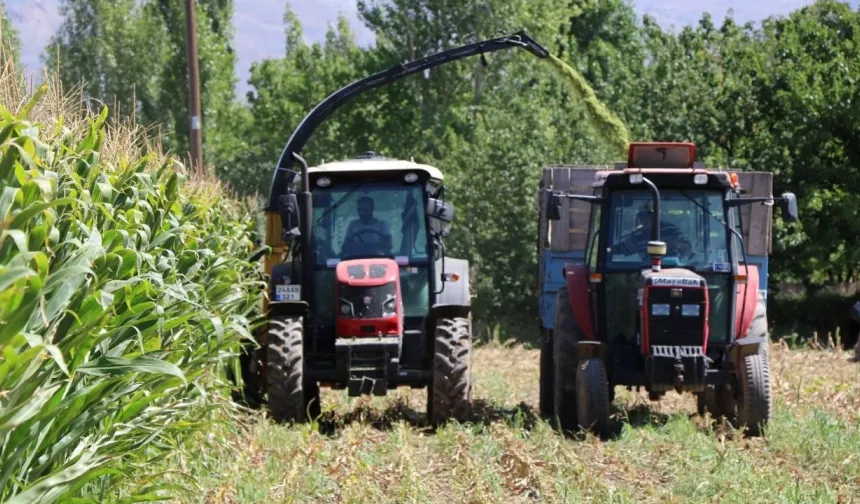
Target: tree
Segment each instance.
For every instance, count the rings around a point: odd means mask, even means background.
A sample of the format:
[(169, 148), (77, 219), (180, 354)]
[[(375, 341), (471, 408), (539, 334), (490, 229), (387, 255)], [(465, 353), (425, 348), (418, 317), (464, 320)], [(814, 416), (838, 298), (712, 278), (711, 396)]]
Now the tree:
[[(357, 46), (347, 20), (341, 17), (337, 25), (328, 31), (325, 42), (308, 45), (302, 40), (302, 26), (289, 7), (285, 14), (285, 57), (257, 62), (252, 65), (250, 81), (252, 88), (247, 97), (249, 108), (241, 140), (248, 147), (236, 151), (233, 158), (218, 174), (241, 192), (267, 194), (272, 172), (283, 147), (292, 131), (311, 108), (331, 92), (368, 73), (368, 52)], [(377, 123), (380, 119), (373, 108), (379, 105), (372, 96), (339, 110), (334, 117), (320, 127), (302, 153), (312, 163), (350, 156), (379, 144)]]
[[(86, 96), (114, 105), (113, 113), (123, 115), (134, 115), (141, 124), (149, 125), (158, 124), (162, 129), (166, 147), (177, 152), (187, 152), (189, 123), (187, 103), (187, 62), (185, 54), (185, 34), (184, 11), (181, 3), (169, 0), (64, 0), (59, 7), (64, 21), (46, 51), (47, 68), (55, 69), (59, 56), (61, 81), (68, 87), (83, 82)], [(226, 133), (230, 128), (230, 119), (234, 113), (235, 75), (235, 55), (230, 46), (232, 35), (232, 0), (200, 0), (197, 9), (197, 24), (204, 127), (204, 149), (219, 162)]]
[(5, 4), (0, 0), (0, 43), (2, 43), (2, 48), (3, 54), (8, 54), (15, 62), (20, 61), (20, 39), (19, 34), (16, 29), (12, 26), (6, 11)]

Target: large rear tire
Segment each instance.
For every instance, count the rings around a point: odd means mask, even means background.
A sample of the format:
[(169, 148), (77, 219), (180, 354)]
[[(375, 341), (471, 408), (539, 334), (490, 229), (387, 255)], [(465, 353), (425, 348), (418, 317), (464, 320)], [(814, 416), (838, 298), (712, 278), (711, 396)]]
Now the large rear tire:
[(541, 416), (546, 419), (551, 419), (554, 415), (554, 368), (553, 355), (554, 335), (552, 330), (546, 330), (542, 336), (540, 355), (540, 372), (539, 381), (540, 385), (539, 396), (539, 407)]
[(566, 286), (560, 289), (556, 296), (555, 325), (552, 356), (553, 372), (552, 388), (553, 392), (553, 413), (555, 427), (560, 430), (576, 430), (577, 424), (577, 345), (583, 338), (582, 332), (574, 317), (568, 294), (568, 290)]
[(452, 419), (462, 421), (467, 419), (471, 409), (472, 393), (472, 376), (471, 363), (472, 345), (471, 322), (467, 318), (438, 319), (435, 331), (432, 385), (428, 388), (428, 417), (431, 425), (438, 425)]
[(303, 322), (301, 317), (277, 316), (269, 320), (267, 353), (268, 379), (268, 408), (274, 419), (279, 422), (294, 422), (299, 423), (318, 418), (321, 412), (318, 383), (304, 381)]
[(605, 368), (602, 360), (598, 358), (590, 358), (580, 362), (577, 368), (577, 398), (578, 422), (580, 427), (603, 437), (609, 435), (610, 400), (609, 395), (609, 386)]

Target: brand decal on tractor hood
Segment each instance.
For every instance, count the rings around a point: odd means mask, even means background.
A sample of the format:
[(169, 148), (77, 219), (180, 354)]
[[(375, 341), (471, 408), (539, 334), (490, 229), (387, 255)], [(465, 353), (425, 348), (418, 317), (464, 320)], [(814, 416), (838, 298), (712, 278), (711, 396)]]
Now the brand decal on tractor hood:
[(651, 286), (662, 286), (685, 287), (701, 287), (701, 280), (697, 278), (677, 277), (653, 277), (651, 280)]

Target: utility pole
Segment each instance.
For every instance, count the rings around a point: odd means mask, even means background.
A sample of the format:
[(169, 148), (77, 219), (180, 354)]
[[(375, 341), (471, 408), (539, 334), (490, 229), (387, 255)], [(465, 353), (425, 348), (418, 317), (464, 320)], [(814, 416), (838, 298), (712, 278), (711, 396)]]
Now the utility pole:
[(195, 0), (185, 0), (186, 34), (186, 48), (188, 67), (189, 95), (190, 143), (190, 150), (192, 166), (192, 171), (201, 175), (205, 173), (205, 168), (203, 164), (202, 147), (202, 125), (198, 62), (197, 37), (195, 15)]

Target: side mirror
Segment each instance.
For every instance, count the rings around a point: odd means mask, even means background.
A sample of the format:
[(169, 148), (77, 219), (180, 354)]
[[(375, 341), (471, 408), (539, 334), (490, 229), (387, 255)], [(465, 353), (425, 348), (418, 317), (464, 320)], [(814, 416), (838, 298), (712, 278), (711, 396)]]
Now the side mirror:
[(429, 198), (426, 214), (432, 218), (447, 223), (452, 222), (454, 215), (454, 206), (451, 204), (435, 198)]
[(561, 219), (562, 205), (562, 201), (560, 196), (548, 190), (548, 198), (547, 198), (545, 211), (546, 219), (552, 221), (556, 221)]
[(788, 192), (782, 194), (782, 214), (783, 220), (790, 222), (795, 222), (799, 221), (799, 216), (796, 195), (793, 193)]
[(300, 236), (301, 234), (299, 227), (299, 207), (295, 193), (288, 193), (280, 197), (280, 212), (282, 231), (282, 236), (285, 241), (291, 240)]

